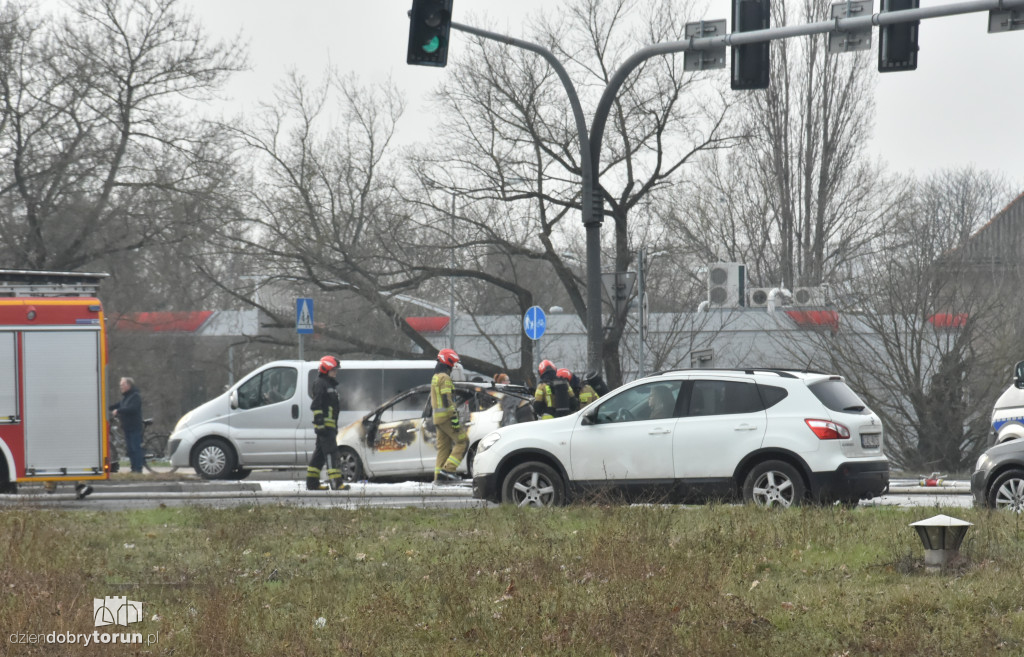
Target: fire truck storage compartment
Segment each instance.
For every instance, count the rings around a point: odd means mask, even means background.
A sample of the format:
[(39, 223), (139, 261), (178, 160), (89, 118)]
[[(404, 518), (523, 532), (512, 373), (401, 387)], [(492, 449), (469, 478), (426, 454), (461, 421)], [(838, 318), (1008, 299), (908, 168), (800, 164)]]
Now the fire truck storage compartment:
[(5, 364), (0, 369), (0, 424), (6, 423), (8, 424), (16, 422), (19, 414), (18, 407), (16, 370), (12, 365), (16, 363), (15, 340), (15, 333), (8, 331), (0, 331), (0, 364)]
[(97, 468), (102, 469), (101, 418), (101, 392), (97, 387), (100, 358), (100, 331), (95, 329), (74, 329), (70, 330), (33, 330), (22, 333), (24, 361), (24, 417), (26, 474), (34, 472), (39, 475), (56, 473), (77, 474), (95, 473)]

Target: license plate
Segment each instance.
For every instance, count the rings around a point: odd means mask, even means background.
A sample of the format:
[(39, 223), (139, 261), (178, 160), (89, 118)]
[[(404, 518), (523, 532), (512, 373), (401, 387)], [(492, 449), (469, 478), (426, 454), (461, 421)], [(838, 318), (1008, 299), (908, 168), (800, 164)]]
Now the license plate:
[(876, 433), (870, 433), (866, 434), (861, 434), (862, 447), (867, 448), (878, 448), (880, 444), (880, 434)]

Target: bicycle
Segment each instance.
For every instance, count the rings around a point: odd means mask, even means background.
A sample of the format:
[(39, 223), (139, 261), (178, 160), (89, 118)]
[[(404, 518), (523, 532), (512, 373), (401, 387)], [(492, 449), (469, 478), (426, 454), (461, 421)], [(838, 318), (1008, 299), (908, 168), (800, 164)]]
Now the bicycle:
[[(152, 474), (156, 472), (150, 462), (157, 460), (163, 460), (167, 458), (167, 446), (170, 434), (164, 433), (154, 433), (150, 431), (153, 422), (152, 418), (143, 419), (143, 436), (142, 440), (143, 460), (143, 467)], [(119, 421), (116, 416), (110, 420), (110, 452), (111, 472), (119, 472), (120, 459), (128, 457), (124, 434)], [(169, 471), (174, 473), (178, 468), (172, 466)]]

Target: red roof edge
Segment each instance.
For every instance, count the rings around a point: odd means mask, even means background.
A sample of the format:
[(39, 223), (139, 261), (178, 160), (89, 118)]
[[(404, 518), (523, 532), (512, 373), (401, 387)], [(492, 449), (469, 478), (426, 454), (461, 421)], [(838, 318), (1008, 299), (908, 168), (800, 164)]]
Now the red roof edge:
[(799, 326), (805, 328), (828, 328), (833, 332), (838, 332), (839, 328), (839, 317), (838, 312), (831, 310), (785, 310), (786, 314)]
[(951, 329), (957, 329), (962, 328), (966, 325), (969, 315), (966, 313), (935, 313), (926, 320), (936, 328)]
[(126, 331), (167, 332), (188, 332), (193, 333), (199, 330), (206, 321), (213, 315), (214, 311), (192, 311), (188, 312), (148, 312), (126, 313), (118, 317), (113, 326), (113, 330)]
[(410, 327), (420, 333), (439, 333), (446, 329), (449, 323), (449, 318), (441, 316), (439, 317), (410, 317), (404, 318)]

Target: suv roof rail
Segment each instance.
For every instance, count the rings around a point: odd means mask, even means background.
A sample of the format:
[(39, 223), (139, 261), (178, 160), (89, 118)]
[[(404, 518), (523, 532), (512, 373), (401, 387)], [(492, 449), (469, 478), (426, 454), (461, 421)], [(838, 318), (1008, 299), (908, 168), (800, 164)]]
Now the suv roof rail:
[(680, 372), (740, 372), (752, 375), (756, 373), (772, 373), (777, 375), (781, 378), (788, 378), (797, 379), (796, 373), (807, 374), (820, 374), (825, 375), (826, 373), (821, 371), (806, 369), (769, 368), (765, 367), (736, 367), (734, 368), (679, 368), (660, 371), (651, 375), (654, 376)]

